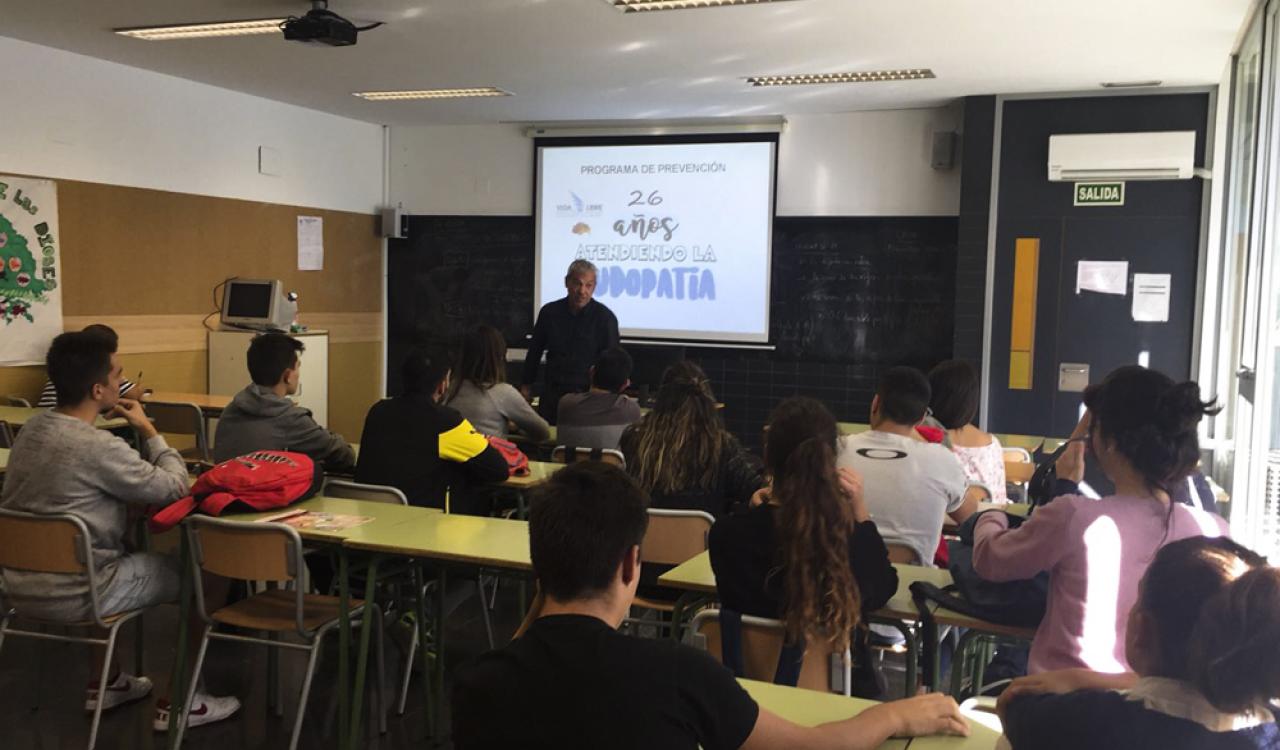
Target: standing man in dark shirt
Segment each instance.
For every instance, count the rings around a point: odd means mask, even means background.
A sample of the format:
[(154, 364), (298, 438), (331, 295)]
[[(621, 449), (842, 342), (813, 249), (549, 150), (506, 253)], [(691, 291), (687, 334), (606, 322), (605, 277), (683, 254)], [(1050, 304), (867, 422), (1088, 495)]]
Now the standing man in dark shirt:
[(666, 640), (636, 638), (616, 632), (633, 602), (640, 576), (640, 544), (647, 528), (647, 496), (624, 471), (598, 461), (571, 464), (540, 486), (532, 502), (529, 524), (530, 553), (540, 592), (517, 638), (507, 647), (485, 654), (458, 672), (452, 700), (453, 743), (460, 750), (511, 748), (584, 748), (694, 750), (842, 748), (875, 749), (889, 737), (938, 733), (967, 734), (967, 726), (952, 698), (936, 693), (871, 707), (853, 718), (814, 727), (801, 727), (759, 706), (730, 672), (705, 652)]
[(530, 398), (530, 386), (536, 381), (541, 358), (546, 353), (547, 363), (538, 411), (550, 424), (556, 424), (558, 405), (563, 394), (587, 391), (590, 383), (589, 370), (601, 352), (617, 346), (619, 342), (618, 322), (613, 312), (603, 304), (592, 299), (597, 279), (597, 267), (587, 260), (579, 259), (572, 262), (565, 277), (566, 298), (545, 304), (539, 312), (528, 351), (520, 390), (526, 398)]

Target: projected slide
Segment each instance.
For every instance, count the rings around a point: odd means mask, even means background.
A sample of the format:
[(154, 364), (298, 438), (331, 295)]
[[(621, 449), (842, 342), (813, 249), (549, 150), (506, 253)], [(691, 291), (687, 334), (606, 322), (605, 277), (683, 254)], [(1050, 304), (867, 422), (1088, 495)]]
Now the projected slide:
[(595, 297), (615, 311), (624, 337), (740, 342), (767, 342), (775, 142), (739, 142), (690, 144), (540, 147), (537, 213), (537, 274), (535, 301), (537, 306), (564, 296), (563, 276), (572, 259), (588, 258), (600, 269)]

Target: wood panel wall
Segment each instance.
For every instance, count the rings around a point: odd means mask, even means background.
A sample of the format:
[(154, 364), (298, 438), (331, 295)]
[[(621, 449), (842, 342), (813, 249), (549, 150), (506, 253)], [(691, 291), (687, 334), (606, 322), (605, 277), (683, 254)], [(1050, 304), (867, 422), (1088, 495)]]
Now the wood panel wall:
[[(272, 204), (58, 179), (64, 324), (72, 331), (96, 321), (115, 327), (121, 338), (121, 352), (129, 378), (141, 371), (146, 385), (154, 389), (202, 392), (207, 390), (205, 324), (217, 326), (213, 288), (228, 277), (282, 279), (286, 288), (298, 292), (301, 323), (331, 331), (329, 426), (351, 440), (358, 440), (367, 408), (380, 397), (381, 347), (381, 241), (376, 215)], [(297, 271), (296, 216), (321, 216), (324, 221), (324, 270)], [(34, 398), (45, 380), (42, 367), (0, 367), (0, 393)]]

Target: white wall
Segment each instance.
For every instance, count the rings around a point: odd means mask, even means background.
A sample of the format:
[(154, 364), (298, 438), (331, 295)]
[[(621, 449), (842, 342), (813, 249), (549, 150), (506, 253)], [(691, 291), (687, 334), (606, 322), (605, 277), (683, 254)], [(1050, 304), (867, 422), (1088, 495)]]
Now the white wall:
[[(0, 36), (0, 89), (4, 94), (4, 112), (0, 119), (0, 171), (223, 197), (340, 210), (371, 212), (382, 202), (382, 127)], [(283, 166), (279, 177), (258, 174), (258, 146), (277, 148)]]
[[(789, 117), (779, 148), (778, 214), (785, 216), (817, 216), (958, 215), (960, 185), (959, 168), (937, 172), (930, 167), (932, 133), (936, 130), (958, 130), (962, 118), (958, 107)], [(397, 127), (391, 129), (390, 181), (392, 202), (402, 202), (408, 214), (453, 214), (531, 215), (533, 207), (533, 150), (520, 125)]]

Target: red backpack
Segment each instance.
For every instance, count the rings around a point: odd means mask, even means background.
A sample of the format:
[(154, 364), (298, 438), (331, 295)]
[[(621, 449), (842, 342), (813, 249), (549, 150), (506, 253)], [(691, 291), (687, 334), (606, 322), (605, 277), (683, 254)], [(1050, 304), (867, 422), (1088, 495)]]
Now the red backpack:
[(486, 436), (489, 444), (503, 456), (507, 463), (509, 476), (526, 476), (530, 473), (528, 457), (520, 449), (516, 444), (509, 440), (495, 436)]
[(244, 511), (265, 511), (285, 507), (310, 497), (318, 491), (323, 481), (323, 470), (309, 457), (300, 453), (280, 451), (259, 451), (222, 462), (201, 475), (191, 488), (191, 494), (155, 512), (149, 520), (149, 528), (154, 533), (166, 531), (197, 510), (209, 515), (219, 516), (233, 503), (241, 503)]

